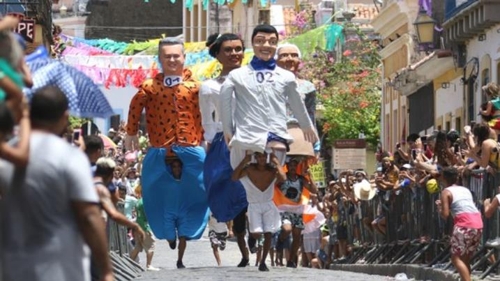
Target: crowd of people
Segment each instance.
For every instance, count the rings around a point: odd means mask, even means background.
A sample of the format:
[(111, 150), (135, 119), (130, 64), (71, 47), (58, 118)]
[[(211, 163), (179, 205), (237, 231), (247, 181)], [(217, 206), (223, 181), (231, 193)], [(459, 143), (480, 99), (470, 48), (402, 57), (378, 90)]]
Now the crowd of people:
[[(350, 221), (348, 225), (350, 236), (349, 244), (354, 248), (359, 240), (366, 245), (407, 239), (411, 237), (410, 229), (419, 234), (418, 240), (423, 243), (429, 243), (431, 239), (439, 239), (448, 237), (451, 248), (451, 260), (462, 280), (471, 280), (470, 261), (481, 243), (483, 228), (483, 222), (492, 216), (499, 205), (497, 196), (487, 199), (488, 195), (481, 185), (477, 190), (471, 191), (469, 179), (474, 178), (484, 178), (477, 170), (490, 174), (493, 179), (497, 176), (499, 164), (498, 138), (494, 121), (498, 109), (495, 104), (499, 94), (498, 85), (491, 83), (483, 87), (485, 95), (493, 101), (483, 105), (480, 111), (481, 121), (462, 128), (462, 134), (453, 129), (448, 131), (437, 130), (427, 135), (411, 134), (395, 146), (393, 153), (379, 149), (376, 154), (379, 165), (374, 175), (368, 177), (362, 172), (354, 172), (354, 180), (367, 179), (371, 184), (371, 188), (366, 187), (366, 197), (356, 195), (356, 187), (343, 188), (349, 180), (348, 171), (340, 173), (339, 180), (334, 182), (334, 186), (340, 185), (340, 191), (349, 202)], [(454, 225), (449, 229), (443, 228), (450, 216)], [(439, 231), (443, 235), (438, 237), (431, 231)], [(442, 226), (433, 225), (437, 219)], [(391, 216), (390, 226), (388, 220)], [(389, 227), (393, 230), (390, 234)]]
[[(344, 263), (358, 246), (381, 242), (389, 236), (387, 214), (405, 196), (422, 187), (430, 194), (440, 193), (434, 205), (444, 219), (453, 214), (454, 226), (451, 236), (451, 259), (463, 280), (470, 280), (470, 257), (478, 248), (483, 226), (483, 220), (470, 191), (461, 181), (470, 171), (479, 167), (494, 174), (500, 165), (497, 135), (499, 86), (491, 83), (483, 88), (492, 99), (481, 107), (482, 122), (463, 128), (463, 136), (456, 131), (437, 131), (425, 136), (411, 134), (390, 153), (381, 149), (377, 153), (379, 166), (373, 176), (362, 170), (343, 170), (331, 180), (326, 190), (319, 190), (309, 172), (309, 166), (319, 160), (319, 141), (315, 126), (315, 89), (313, 84), (300, 78), (299, 68), (301, 56), (299, 48), (290, 44), (278, 45), (279, 34), (272, 25), (260, 25), (255, 28), (251, 40), (254, 56), (248, 66), (242, 66), (245, 43), (235, 34), (216, 34), (209, 37), (207, 43), (208, 52), (223, 66), (219, 76), (200, 83), (184, 65), (184, 43), (176, 38), (165, 38), (159, 41), (158, 54), (162, 72), (142, 84), (130, 104), (128, 120), (109, 130), (106, 137), (113, 141), (106, 148), (102, 132), (68, 130), (68, 99), (57, 87), (47, 86), (39, 89), (29, 102), (25, 100), (22, 89), (32, 84), (29, 70), (24, 62), (23, 42), (10, 31), (17, 23), (16, 19), (6, 16), (0, 23), (0, 159), (1, 254), (3, 280), (114, 280), (107, 245), (106, 222), (109, 218), (129, 229), (133, 244), (130, 257), (136, 260), (141, 251), (146, 251), (146, 270), (158, 271), (152, 264), (156, 239), (167, 240), (171, 249), (178, 249), (177, 268), (184, 268), (183, 257), (189, 240), (199, 239), (207, 227), (216, 262), (221, 266), (227, 238), (235, 237), (242, 257), (238, 267), (250, 266), (250, 253), (256, 253), (255, 264), (260, 271), (269, 271), (266, 261), (269, 254), (272, 266), (328, 268), (331, 263)], [(486, 216), (490, 216), (499, 205), (499, 199), (484, 201)], [(139, 130), (140, 116), (146, 110), (146, 134)], [(401, 224), (410, 220), (407, 209), (394, 224)], [(301, 138), (292, 137), (290, 129), (295, 126), (302, 130)], [(303, 153), (293, 152), (298, 142), (305, 149)]]

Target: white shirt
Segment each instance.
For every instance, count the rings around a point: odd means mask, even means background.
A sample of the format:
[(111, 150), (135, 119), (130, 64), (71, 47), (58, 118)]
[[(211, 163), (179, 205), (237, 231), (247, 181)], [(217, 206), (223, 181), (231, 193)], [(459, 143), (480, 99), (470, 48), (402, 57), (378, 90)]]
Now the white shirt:
[(216, 218), (211, 215), (210, 214), (209, 225), (209, 229), (210, 231), (214, 231), (216, 233), (221, 233), (228, 232), (228, 228), (226, 223), (222, 222), (218, 222)]
[[(222, 86), (220, 93), (220, 115), (224, 133), (233, 135), (230, 146), (243, 150), (264, 151), (267, 143), (268, 135), (271, 132), (291, 143), (293, 139), (287, 132), (287, 113), (286, 106), (288, 101), (289, 106), (302, 129), (311, 129), (312, 125), (301, 97), (297, 89), (297, 82), (293, 73), (279, 67), (262, 75), (262, 71), (255, 71), (250, 64), (231, 71)], [(234, 114), (231, 100), (234, 94), (235, 99)], [(257, 81), (259, 73), (261, 82)]]
[(33, 132), (30, 138), (30, 151), (28, 168), (23, 169), (14, 167), (9, 163), (0, 160), (0, 189), (5, 192), (5, 196), (0, 202), (0, 227), (2, 235), (0, 255), (3, 271), (0, 280), (25, 280), (48, 281), (60, 280), (83, 281), (90, 281), (90, 268), (89, 249), (84, 241), (76, 221), (74, 212), (71, 205), (72, 202), (88, 202), (98, 204), (99, 198), (93, 183), (89, 160), (82, 152), (59, 137), (47, 133)]
[(205, 141), (211, 143), (214, 137), (218, 132), (222, 132), (222, 124), (219, 120), (219, 114), (220, 110), (218, 110), (219, 102), (219, 95), (222, 84), (219, 81), (221, 80), (211, 79), (202, 83), (199, 90), (199, 102), (202, 120), (202, 124), (204, 131), (204, 137)]

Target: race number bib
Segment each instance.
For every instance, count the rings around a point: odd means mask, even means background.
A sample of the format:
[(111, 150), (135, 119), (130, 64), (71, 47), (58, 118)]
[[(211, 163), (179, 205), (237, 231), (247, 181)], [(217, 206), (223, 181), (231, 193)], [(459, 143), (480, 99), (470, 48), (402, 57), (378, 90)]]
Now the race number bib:
[(274, 82), (274, 72), (272, 71), (265, 70), (263, 71), (257, 71), (256, 74), (256, 81), (260, 84), (266, 83), (270, 83)]
[(164, 85), (168, 87), (173, 87), (181, 83), (182, 81), (182, 77), (180, 76), (165, 76), (164, 79)]

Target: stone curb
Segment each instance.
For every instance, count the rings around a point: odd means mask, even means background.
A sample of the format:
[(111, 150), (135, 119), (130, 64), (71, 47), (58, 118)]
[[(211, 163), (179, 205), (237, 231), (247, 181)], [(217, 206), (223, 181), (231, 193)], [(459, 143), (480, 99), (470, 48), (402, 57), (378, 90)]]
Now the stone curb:
[(364, 273), (372, 275), (378, 275), (395, 277), (394, 276), (399, 273), (404, 273), (411, 279), (419, 280), (446, 281), (459, 281), (458, 275), (450, 272), (423, 266), (398, 264), (363, 265), (357, 264), (343, 264), (339, 265), (331, 265), (329, 269), (334, 270), (349, 271), (353, 272)]

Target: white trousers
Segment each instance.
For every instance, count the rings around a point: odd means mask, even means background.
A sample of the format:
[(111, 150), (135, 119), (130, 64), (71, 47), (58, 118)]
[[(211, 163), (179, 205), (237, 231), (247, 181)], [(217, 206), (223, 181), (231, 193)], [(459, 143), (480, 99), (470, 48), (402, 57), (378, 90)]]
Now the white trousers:
[(249, 233), (275, 233), (280, 229), (281, 225), (281, 218), (278, 210), (276, 206), (271, 200), (267, 202), (259, 203), (249, 203), (247, 211), (249, 226)]

